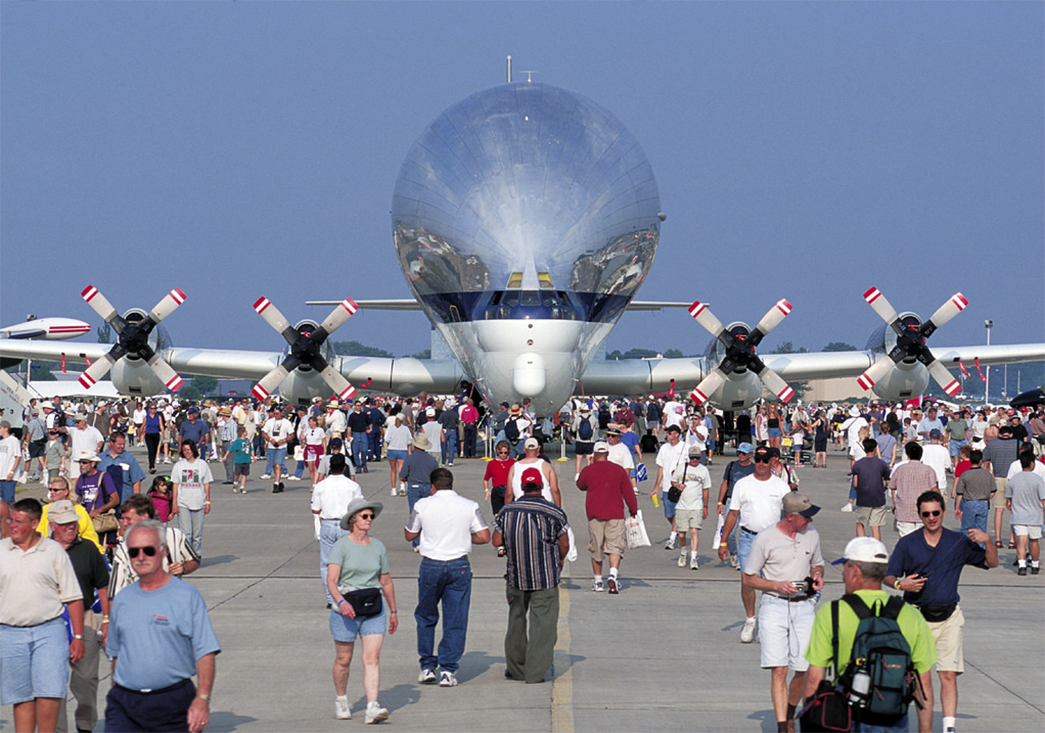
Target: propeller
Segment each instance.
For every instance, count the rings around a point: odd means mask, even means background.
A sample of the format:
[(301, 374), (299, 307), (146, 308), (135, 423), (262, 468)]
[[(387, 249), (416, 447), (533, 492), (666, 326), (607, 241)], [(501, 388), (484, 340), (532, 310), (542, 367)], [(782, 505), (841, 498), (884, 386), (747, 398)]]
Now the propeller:
[(875, 286), (864, 293), (864, 298), (897, 335), (897, 343), (888, 353), (880, 357), (857, 380), (860, 387), (866, 391), (888, 374), (895, 364), (906, 359), (915, 359), (924, 365), (935, 380), (950, 397), (956, 395), (961, 388), (959, 383), (944, 366), (937, 361), (925, 343), (933, 333), (967, 307), (968, 301), (961, 293), (957, 293), (937, 309), (927, 322), (921, 324), (915, 316), (900, 317), (885, 297)]
[(747, 332), (740, 330), (736, 333), (726, 329), (703, 303), (696, 301), (690, 306), (689, 311), (692, 317), (722, 343), (726, 350), (725, 356), (716, 368), (703, 379), (689, 396), (700, 405), (726, 381), (728, 373), (744, 367), (757, 374), (765, 386), (786, 403), (794, 396), (794, 392), (787, 383), (758, 357), (756, 349), (761, 340), (773, 330), (792, 310), (791, 304), (785, 299), (781, 299), (770, 309), (753, 330)]
[(258, 382), (251, 392), (262, 401), (270, 395), (294, 369), (303, 364), (313, 368), (333, 390), (340, 400), (351, 399), (356, 393), (356, 389), (322, 357), (321, 347), (329, 336), (359, 309), (357, 305), (351, 298), (344, 299), (317, 328), (311, 331), (297, 330), (269, 300), (263, 296), (254, 303), (254, 309), (271, 326), (282, 335), (290, 346), (290, 351), (281, 363)]
[(102, 357), (89, 366), (78, 379), (81, 385), (89, 389), (108, 372), (120, 358), (129, 355), (144, 359), (169, 390), (176, 391), (183, 385), (183, 381), (173, 368), (163, 360), (149, 344), (148, 339), (154, 328), (184, 302), (186, 295), (178, 287), (172, 290), (141, 320), (133, 321), (120, 316), (105, 296), (91, 284), (80, 293), (84, 299), (117, 333), (117, 343)]

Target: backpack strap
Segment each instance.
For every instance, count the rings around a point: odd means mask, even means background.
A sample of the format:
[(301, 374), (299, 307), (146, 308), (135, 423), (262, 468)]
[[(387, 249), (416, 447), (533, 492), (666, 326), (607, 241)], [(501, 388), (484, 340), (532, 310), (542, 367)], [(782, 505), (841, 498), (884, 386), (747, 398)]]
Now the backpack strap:
[(832, 643), (832, 651), (831, 678), (836, 680), (838, 679), (839, 633), (839, 601), (836, 600), (831, 603)]
[(901, 597), (897, 596), (891, 596), (885, 606), (879, 613), (880, 617), (888, 618), (893, 620), (897, 620), (900, 612), (905, 604)]
[(845, 601), (860, 621), (861, 621), (874, 615), (863, 599), (854, 593), (844, 595), (841, 600)]

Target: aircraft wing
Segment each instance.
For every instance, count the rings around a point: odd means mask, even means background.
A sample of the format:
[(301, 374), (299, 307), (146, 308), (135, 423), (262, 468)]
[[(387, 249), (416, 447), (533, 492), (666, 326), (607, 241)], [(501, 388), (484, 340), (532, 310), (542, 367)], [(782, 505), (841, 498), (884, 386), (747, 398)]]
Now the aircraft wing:
[(12, 340), (0, 340), (0, 358), (20, 360), (27, 359), (34, 359), (52, 361), (61, 361), (63, 354), (70, 362), (80, 364), (85, 363), (85, 357), (93, 362), (101, 358), (113, 347), (109, 344), (71, 341), (63, 342), (45, 341), (33, 339), (14, 339)]
[(629, 311), (659, 311), (663, 309), (676, 308), (688, 308), (693, 304), (689, 302), (659, 301), (630, 301), (624, 310)]
[[(353, 301), (362, 309), (379, 310), (408, 311), (421, 311), (420, 303), (411, 297), (410, 299), (384, 299), (362, 300)], [(313, 306), (337, 306), (342, 301), (336, 300), (318, 300), (316, 301), (306, 301), (306, 305)]]

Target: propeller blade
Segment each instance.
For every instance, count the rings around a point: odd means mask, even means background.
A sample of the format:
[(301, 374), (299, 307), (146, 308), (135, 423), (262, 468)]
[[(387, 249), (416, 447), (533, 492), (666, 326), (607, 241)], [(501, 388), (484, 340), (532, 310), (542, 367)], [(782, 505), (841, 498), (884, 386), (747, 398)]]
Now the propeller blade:
[(894, 365), (894, 360), (887, 355), (883, 355), (870, 366), (857, 380), (858, 384), (863, 390), (868, 391), (889, 372)]
[(171, 366), (157, 354), (154, 352), (147, 362), (150, 367), (170, 391), (177, 392), (183, 385), (183, 381)]
[(266, 297), (262, 296), (253, 305), (254, 308), (270, 326), (280, 333), (289, 344), (294, 345), (298, 336), (297, 332), (287, 320), (275, 305), (270, 302)]
[(105, 296), (96, 288), (92, 285), (88, 285), (81, 293), (82, 297), (103, 320), (112, 325), (119, 334), (126, 324), (126, 323)]
[(934, 331), (948, 322), (968, 306), (968, 300), (959, 292), (942, 305), (937, 310), (923, 327), (922, 331), (924, 337), (928, 338)]
[(706, 305), (696, 300), (688, 309), (691, 316), (703, 327), (711, 333), (714, 337), (718, 338), (724, 330), (722, 323), (713, 315)]
[(119, 357), (113, 355), (112, 350), (90, 365), (81, 375), (78, 381), (84, 388), (89, 390), (92, 387), (103, 377), (108, 373)]
[(325, 382), (331, 388), (341, 401), (352, 399), (356, 396), (357, 391), (345, 378), (341, 373), (328, 364), (320, 373)]
[(359, 306), (350, 298), (345, 298), (319, 326), (328, 335), (338, 328), (349, 318), (357, 312)]
[(168, 316), (182, 304), (185, 300), (186, 296), (180, 288), (174, 288), (147, 314), (154, 324), (158, 324)]
[(277, 389), (282, 382), (289, 374), (289, 370), (282, 363), (261, 379), (252, 389), (252, 394), (260, 400), (265, 400), (273, 390)]
[(726, 374), (719, 368), (717, 368), (705, 377), (690, 394), (690, 398), (699, 404), (703, 404), (707, 402), (710, 396), (716, 392), (726, 380)]
[(792, 311), (792, 305), (785, 299), (781, 299), (767, 313), (757, 325), (755, 329), (749, 336), (749, 341), (753, 344), (757, 346), (764, 336), (768, 334), (779, 325), (782, 320)]
[(758, 374), (764, 385), (779, 398), (782, 402), (787, 403), (794, 397), (794, 391), (778, 374), (768, 367), (764, 367)]
[(898, 320), (898, 314), (886, 298), (875, 286), (864, 293), (864, 298), (875, 311), (887, 324), (892, 325)]
[(948, 395), (952, 397), (961, 391), (961, 386), (957, 379), (955, 379), (948, 369), (941, 364), (938, 360), (934, 359), (931, 363), (927, 365), (930, 374), (933, 378), (944, 390)]

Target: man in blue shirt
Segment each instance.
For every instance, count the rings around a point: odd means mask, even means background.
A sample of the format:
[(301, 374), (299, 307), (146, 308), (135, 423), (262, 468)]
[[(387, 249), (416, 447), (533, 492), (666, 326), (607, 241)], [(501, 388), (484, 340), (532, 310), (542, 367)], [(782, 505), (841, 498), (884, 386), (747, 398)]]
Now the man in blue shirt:
[(209, 428), (206, 422), (198, 419), (199, 412), (196, 407), (191, 407), (188, 411), (186, 420), (182, 422), (179, 428), (180, 437), (182, 442), (190, 440), (198, 445), (200, 455), (206, 456), (206, 448), (205, 443), (206, 439), (209, 434)]
[[(107, 696), (106, 731), (152, 730), (187, 730), (191, 733), (202, 731), (209, 721), (209, 701), (215, 675), (215, 658), (220, 649), (201, 594), (190, 585), (170, 575), (162, 566), (166, 553), (164, 525), (154, 520), (145, 520), (134, 525), (127, 534), (127, 553), (140, 580), (119, 593), (113, 602), (106, 654), (113, 658), (113, 685)], [(194, 686), (191, 677), (198, 674), (199, 687)]]
[(885, 584), (904, 592), (904, 600), (918, 608), (927, 621), (937, 647), (939, 681), (944, 733), (954, 733), (958, 697), (956, 677), (964, 671), (962, 648), (962, 631), (964, 620), (959, 604), (958, 584), (962, 570), (967, 565), (988, 568), (998, 567), (997, 548), (991, 543), (986, 532), (971, 527), (966, 534), (943, 528), (944, 498), (939, 492), (931, 490), (918, 495), (917, 505), (923, 528), (900, 538), (889, 561)]
[(121, 465), (123, 478), (121, 482), (114, 481), (119, 492), (121, 505), (130, 495), (141, 493), (141, 483), (145, 477), (145, 473), (134, 456), (125, 450), (126, 446), (126, 435), (120, 431), (114, 431), (110, 434), (108, 450), (102, 454), (98, 469), (101, 473), (106, 473), (111, 466)]

